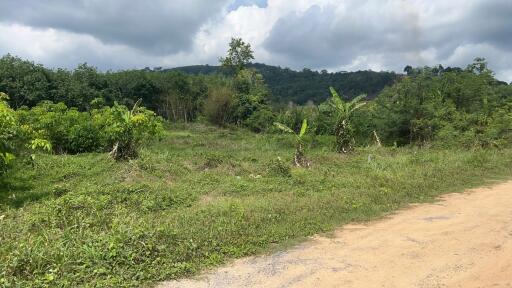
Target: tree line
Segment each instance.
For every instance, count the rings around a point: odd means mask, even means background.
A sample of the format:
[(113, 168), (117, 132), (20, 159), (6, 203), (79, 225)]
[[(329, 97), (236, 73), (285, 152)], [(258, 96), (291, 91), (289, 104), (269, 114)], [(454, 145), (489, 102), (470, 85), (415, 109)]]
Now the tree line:
[[(14, 147), (49, 148), (48, 141), (54, 153), (77, 153), (108, 150), (119, 159), (134, 157), (143, 140), (161, 135), (164, 120), (172, 122), (205, 122), (222, 127), (244, 127), (256, 132), (292, 131), (300, 136), (297, 155), (304, 155), (306, 129), (309, 135), (335, 135), (334, 150), (346, 154), (358, 146), (374, 144), (396, 146), (409, 145), (455, 147), (505, 147), (512, 141), (512, 86), (496, 79), (483, 58), (478, 58), (466, 67), (406, 67), (402, 75), (376, 95), (361, 95), (349, 98), (333, 85), (324, 87), (329, 97), (317, 104), (311, 102), (301, 105), (291, 103), (285, 105), (272, 102), (272, 92), (261, 72), (249, 64), (255, 58), (249, 44), (236, 38), (231, 41), (226, 57), (219, 59), (224, 72), (215, 74), (189, 75), (176, 71), (153, 70), (147, 69), (100, 73), (93, 67), (83, 63), (73, 70), (58, 69), (53, 70), (10, 55), (0, 58), (0, 85), (3, 121), (0, 151), (5, 163), (14, 155)], [(17, 145), (13, 135), (23, 135), (26, 145)]]
[[(342, 94), (349, 98), (353, 98), (361, 94), (366, 94), (370, 98), (374, 98), (385, 87), (391, 85), (402, 76), (393, 72), (358, 71), (352, 72), (343, 71), (330, 73), (325, 70), (317, 71), (305, 68), (300, 71), (257, 63), (248, 63), (247, 67), (255, 69), (262, 75), (271, 93), (271, 102), (275, 104), (279, 103), (284, 104), (291, 102), (301, 105), (311, 102), (318, 104), (324, 101), (330, 97), (329, 90), (325, 87), (333, 87)], [(193, 75), (207, 75), (225, 73), (225, 69), (221, 66), (199, 65), (194, 66), (188, 66), (174, 68), (169, 71), (178, 71)]]

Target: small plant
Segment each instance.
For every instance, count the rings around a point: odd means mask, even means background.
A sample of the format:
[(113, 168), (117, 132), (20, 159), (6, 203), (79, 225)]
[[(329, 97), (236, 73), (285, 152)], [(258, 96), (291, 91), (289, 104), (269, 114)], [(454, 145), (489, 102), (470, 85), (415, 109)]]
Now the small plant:
[(279, 122), (275, 122), (274, 125), (281, 130), (288, 133), (294, 134), (296, 139), (296, 150), (294, 156), (294, 162), (295, 166), (300, 167), (310, 167), (310, 162), (305, 158), (304, 153), (304, 135), (306, 134), (308, 126), (307, 119), (304, 119), (302, 123), (301, 128), (299, 133), (294, 132), (291, 128)]
[(159, 117), (153, 112), (139, 106), (142, 100), (138, 100), (135, 104), (131, 111), (126, 109), (126, 107), (118, 105), (114, 105), (111, 109), (112, 117), (112, 123), (108, 123), (110, 141), (113, 143), (113, 147), (109, 155), (116, 160), (135, 158), (138, 156), (138, 150), (145, 141), (163, 133), (163, 128)]
[[(36, 139), (31, 140), (29, 144), (27, 146), (28, 148), (35, 152), (36, 151), (51, 152), (52, 148), (51, 144), (48, 140), (36, 138)], [(33, 165), (34, 165), (36, 157), (34, 153), (30, 154), (30, 160), (32, 164)]]
[(346, 102), (340, 97), (333, 87), (330, 87), (330, 91), (332, 95), (331, 101), (329, 102), (333, 109), (335, 110), (336, 116), (335, 134), (336, 140), (336, 151), (339, 153), (349, 153), (353, 149), (354, 143), (354, 138), (353, 136), (354, 132), (350, 120), (350, 118), (354, 111), (355, 111), (366, 104), (366, 102), (362, 102), (360, 101), (366, 97), (366, 95), (361, 95), (355, 98), (350, 101)]
[(204, 170), (214, 169), (218, 167), (224, 163), (224, 158), (223, 160), (222, 156), (216, 155), (211, 155), (206, 157), (206, 161), (203, 164), (201, 168)]
[(285, 163), (280, 157), (276, 157), (278, 158), (271, 160), (268, 166), (267, 170), (270, 175), (274, 176), (291, 177), (291, 170), (289, 164)]

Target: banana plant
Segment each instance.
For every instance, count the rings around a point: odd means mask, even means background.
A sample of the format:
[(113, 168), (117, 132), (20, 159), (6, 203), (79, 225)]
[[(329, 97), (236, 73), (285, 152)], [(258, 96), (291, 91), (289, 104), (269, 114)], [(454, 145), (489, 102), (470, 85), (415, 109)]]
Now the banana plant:
[(115, 116), (115, 121), (113, 124), (113, 128), (116, 132), (115, 134), (117, 139), (109, 155), (116, 160), (134, 158), (137, 156), (137, 140), (135, 136), (134, 125), (134, 121), (140, 106), (142, 99), (139, 99), (134, 105), (131, 111), (122, 108), (117, 106), (113, 106), (112, 110)]
[(350, 122), (350, 118), (354, 111), (360, 108), (366, 104), (366, 102), (361, 102), (367, 95), (361, 95), (356, 97), (350, 101), (344, 101), (335, 90), (332, 86), (330, 90), (332, 97), (329, 103), (335, 112), (336, 114), (336, 124), (335, 128), (336, 144), (336, 151), (339, 153), (348, 153), (353, 149), (354, 141), (353, 133), (354, 133), (352, 126)]
[(293, 130), (287, 126), (283, 124), (278, 122), (274, 122), (274, 125), (279, 129), (283, 131), (294, 135), (296, 140), (296, 148), (294, 156), (294, 162), (295, 166), (300, 167), (310, 167), (310, 162), (305, 158), (304, 153), (304, 141), (305, 135), (307, 131), (308, 126), (307, 119), (304, 119), (302, 123), (301, 128), (299, 133), (297, 133)]

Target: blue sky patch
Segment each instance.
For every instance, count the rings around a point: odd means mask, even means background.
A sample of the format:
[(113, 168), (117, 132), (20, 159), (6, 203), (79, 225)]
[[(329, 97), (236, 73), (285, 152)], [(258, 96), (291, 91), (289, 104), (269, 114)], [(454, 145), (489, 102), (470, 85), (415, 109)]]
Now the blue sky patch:
[(261, 8), (263, 8), (267, 7), (267, 0), (235, 0), (228, 6), (228, 10), (231, 11), (237, 10), (239, 7), (246, 6), (250, 6), (255, 5)]

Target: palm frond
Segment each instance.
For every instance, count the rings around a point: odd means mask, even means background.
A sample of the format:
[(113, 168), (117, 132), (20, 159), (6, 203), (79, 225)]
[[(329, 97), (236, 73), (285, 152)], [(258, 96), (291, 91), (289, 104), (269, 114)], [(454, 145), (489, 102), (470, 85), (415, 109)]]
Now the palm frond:
[(274, 122), (274, 125), (279, 129), (285, 132), (295, 134), (295, 132), (287, 126), (283, 124), (278, 122)]
[(351, 113), (352, 112), (360, 108), (368, 103), (369, 102), (359, 102), (361, 103), (356, 103), (355, 106), (351, 109)]
[(134, 105), (130, 113), (131, 116), (135, 115), (133, 114), (136, 113), (142, 101), (142, 97), (141, 99), (140, 97)]
[(348, 106), (347, 113), (349, 114), (363, 106), (367, 104), (367, 102), (361, 102), (366, 96), (367, 95), (363, 94), (356, 97), (350, 101)]
[(330, 104), (336, 109), (343, 109), (344, 105), (344, 102), (336, 91), (333, 87), (331, 87), (329, 88), (332, 96)]
[(300, 132), (299, 137), (301, 137), (306, 133), (308, 125), (307, 120), (308, 119), (304, 119), (302, 123), (301, 129)]
[(354, 98), (349, 102), (353, 103), (357, 103), (361, 101), (365, 98), (366, 98), (367, 95), (366, 94), (362, 94)]

